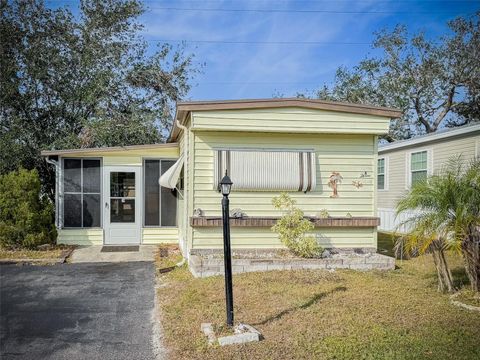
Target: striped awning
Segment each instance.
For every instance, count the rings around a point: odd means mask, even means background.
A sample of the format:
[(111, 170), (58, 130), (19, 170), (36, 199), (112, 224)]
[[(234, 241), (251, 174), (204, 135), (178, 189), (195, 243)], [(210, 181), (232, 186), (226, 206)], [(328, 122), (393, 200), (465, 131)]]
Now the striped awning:
[(232, 190), (267, 191), (314, 191), (316, 186), (316, 161), (314, 152), (306, 150), (235, 150), (215, 150), (215, 155), (214, 188), (217, 189), (218, 185), (226, 170), (233, 182)]

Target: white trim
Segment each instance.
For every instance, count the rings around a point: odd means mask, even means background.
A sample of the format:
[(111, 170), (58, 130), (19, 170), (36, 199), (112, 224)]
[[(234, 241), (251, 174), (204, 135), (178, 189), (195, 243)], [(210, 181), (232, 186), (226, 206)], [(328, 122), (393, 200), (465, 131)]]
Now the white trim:
[[(388, 191), (389, 191), (389, 156), (385, 155), (381, 156), (377, 156), (377, 170), (376, 177), (377, 187), (377, 191), (383, 192)], [(380, 160), (383, 159), (384, 161), (384, 174), (383, 172), (384, 178), (384, 188), (382, 189), (378, 188), (378, 174), (379, 176), (378, 169), (378, 160)]]
[(468, 134), (476, 132), (480, 132), (480, 124), (478, 125), (471, 125), (463, 126), (459, 128), (450, 130), (442, 131), (436, 133), (420, 136), (412, 139), (406, 140), (397, 141), (389, 144), (379, 146), (379, 154), (386, 152), (391, 150), (398, 149), (405, 147), (420, 145), (428, 142), (441, 140), (452, 137)]
[(406, 158), (405, 165), (406, 163), (405, 174), (405, 189), (408, 190), (411, 188), (412, 181), (411, 162), (411, 158), (412, 154), (423, 152), (427, 152), (427, 176), (431, 176), (433, 173), (433, 149), (430, 147), (427, 148), (425, 147), (423, 148), (413, 149), (405, 153)]

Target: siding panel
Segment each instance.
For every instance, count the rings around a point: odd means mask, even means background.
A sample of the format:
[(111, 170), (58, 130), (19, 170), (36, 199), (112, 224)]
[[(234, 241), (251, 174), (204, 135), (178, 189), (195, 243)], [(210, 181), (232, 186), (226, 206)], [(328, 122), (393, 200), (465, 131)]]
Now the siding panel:
[(177, 244), (179, 239), (179, 231), (177, 227), (161, 227), (157, 228), (142, 228), (142, 244), (146, 244), (150, 245), (157, 244), (169, 243), (173, 243)]
[[(312, 233), (319, 241), (322, 246), (327, 248), (334, 247), (343, 248), (360, 247), (376, 247), (376, 230), (373, 228), (357, 228), (323, 229), (321, 228)], [(276, 234), (269, 228), (233, 228), (231, 234), (232, 248), (284, 248)], [(221, 248), (223, 244), (222, 230), (219, 228), (194, 228), (194, 242), (195, 248)]]
[[(349, 213), (353, 216), (375, 216), (374, 188), (375, 136), (369, 135), (298, 134), (294, 136), (288, 134), (272, 134), (229, 132), (204, 132), (194, 131), (193, 142), (194, 161), (190, 165), (193, 171), (194, 187), (193, 208), (201, 208), (206, 216), (221, 216), (221, 195), (213, 190), (214, 168), (214, 149), (227, 147), (265, 149), (314, 149), (316, 158), (316, 179), (317, 185), (314, 191), (305, 194), (301, 192), (290, 192), (291, 196), (297, 201), (297, 205), (308, 215), (315, 216), (323, 209), (327, 209), (331, 216), (345, 216)], [(375, 228), (359, 229), (348, 229), (319, 229), (315, 232), (324, 247), (376, 247), (376, 232)], [(274, 209), (271, 203), (273, 197), (280, 192), (233, 191), (230, 196), (230, 208), (241, 208), (248, 216), (280, 216), (281, 212)], [(265, 228), (232, 229), (232, 241), (234, 246), (249, 247), (282, 247), (276, 234)], [(193, 248), (222, 247), (222, 229), (201, 228), (193, 230)], [(339, 171), (344, 178), (338, 188), (339, 198), (331, 198), (332, 191), (327, 184), (332, 171)], [(357, 189), (352, 183), (355, 179), (364, 185)], [(368, 176), (363, 178), (360, 175), (366, 171)]]
[(267, 109), (256, 109), (228, 111), (206, 111), (194, 112), (193, 116), (192, 129), (196, 130), (241, 131), (247, 128), (249, 131), (278, 132), (338, 133), (365, 134), (383, 134), (388, 132), (389, 122), (388, 118), (377, 116), (358, 114), (351, 114), (332, 111), (322, 111), (310, 109), (293, 108)]
[(80, 245), (103, 245), (103, 229), (60, 229), (58, 231), (57, 244)]

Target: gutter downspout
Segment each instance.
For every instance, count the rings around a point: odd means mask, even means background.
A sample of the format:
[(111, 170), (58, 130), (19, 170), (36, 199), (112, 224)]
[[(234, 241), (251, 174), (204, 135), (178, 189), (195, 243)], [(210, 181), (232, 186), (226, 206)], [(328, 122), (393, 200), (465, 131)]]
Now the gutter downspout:
[[(188, 228), (188, 206), (187, 202), (188, 196), (184, 196), (184, 200), (183, 203), (184, 207), (184, 211), (183, 238), (181, 242), (181, 250), (185, 259), (189, 260), (189, 252), (187, 248), (187, 244), (188, 242), (187, 238)], [(176, 124), (184, 133), (185, 138), (184, 149), (184, 174), (186, 179), (191, 180), (188, 177), (188, 167), (189, 161), (188, 156), (189, 140), (189, 136), (188, 129), (177, 120), (176, 119)], [(187, 182), (185, 182), (184, 187), (184, 195), (187, 188)]]
[(57, 229), (60, 229), (61, 225), (60, 224), (59, 203), (59, 186), (60, 188), (59, 179), (59, 161), (53, 160), (48, 157), (44, 158), (48, 164), (54, 165), (55, 169), (55, 224)]

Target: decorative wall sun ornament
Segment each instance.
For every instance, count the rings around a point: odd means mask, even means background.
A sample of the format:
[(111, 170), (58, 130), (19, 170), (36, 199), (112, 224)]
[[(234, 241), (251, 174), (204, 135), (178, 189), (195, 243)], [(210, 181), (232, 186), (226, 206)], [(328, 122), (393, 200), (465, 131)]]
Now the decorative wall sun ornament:
[(352, 183), (352, 185), (358, 189), (362, 187), (363, 187), (363, 183), (359, 180), (353, 180)]
[(339, 183), (341, 183), (343, 178), (339, 172), (334, 172), (336, 171), (332, 172), (329, 178), (329, 182), (328, 185), (333, 191), (332, 195), (330, 195), (330, 197), (335, 198), (339, 196), (337, 187)]

